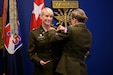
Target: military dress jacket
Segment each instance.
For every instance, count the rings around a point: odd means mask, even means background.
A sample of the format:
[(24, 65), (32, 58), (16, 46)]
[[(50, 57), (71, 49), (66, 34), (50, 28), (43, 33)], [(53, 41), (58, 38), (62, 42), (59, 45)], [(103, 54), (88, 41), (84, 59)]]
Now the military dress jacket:
[[(53, 57), (54, 59), (55, 55), (54, 53), (55, 53), (53, 49), (54, 49), (51, 43), (50, 44), (48, 37), (49, 39), (48, 34), (48, 32), (45, 32), (43, 28), (41, 27), (39, 28), (34, 30), (30, 32), (29, 40), (28, 47), (28, 56), (30, 59), (34, 64), (34, 74), (32, 75), (53, 75), (54, 62)], [(40, 65), (40, 60), (44, 60), (45, 61), (49, 60), (52, 61), (47, 64), (48, 65), (42, 66)]]
[[(51, 38), (51, 41), (56, 41), (65, 40), (65, 43), (63, 47), (63, 51), (62, 56), (57, 67), (56, 72), (61, 73), (63, 75), (87, 75), (87, 67), (86, 63), (84, 59), (85, 55), (90, 49), (92, 41), (92, 35), (90, 31), (88, 30), (84, 24), (79, 24), (75, 26), (69, 26), (68, 28), (68, 32), (66, 33), (55, 33), (55, 31), (52, 32), (52, 31), (48, 33), (51, 33), (50, 37), (51, 36), (50, 40)], [(56, 34), (53, 34), (54, 33)]]

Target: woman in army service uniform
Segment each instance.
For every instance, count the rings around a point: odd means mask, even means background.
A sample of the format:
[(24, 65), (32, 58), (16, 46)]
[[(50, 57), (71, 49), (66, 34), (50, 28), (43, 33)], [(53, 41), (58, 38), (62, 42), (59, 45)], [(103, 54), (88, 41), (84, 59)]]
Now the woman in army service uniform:
[(60, 25), (59, 24), (58, 30), (63, 30), (63, 32), (59, 33), (54, 30), (51, 30), (47, 33), (49, 33), (49, 37), (51, 38), (49, 38), (51, 42), (56, 41), (66, 40), (65, 41), (65, 45), (64, 43), (62, 55), (56, 70), (56, 72), (61, 73), (63, 75), (87, 75), (87, 66), (85, 60), (86, 57), (89, 52), (91, 46), (92, 40), (92, 36), (91, 32), (87, 29), (85, 25), (85, 21), (88, 19), (84, 11), (83, 10), (78, 8), (78, 9), (73, 10), (70, 17), (71, 21), (71, 23), (72, 25), (66, 28)]
[[(48, 31), (48, 30), (52, 28), (51, 23), (52, 23), (53, 15), (53, 11), (49, 8), (45, 7), (47, 8), (42, 9), (40, 16), (40, 17), (42, 20), (42, 25), (40, 27), (36, 29), (31, 31), (30, 33), (28, 47), (28, 56), (30, 59), (34, 64), (34, 74), (32, 75), (56, 75), (55, 72), (55, 68), (57, 64), (57, 60), (59, 56), (58, 54), (57, 56), (57, 50), (53, 47), (56, 47), (58, 49), (57, 45), (54, 44), (49, 42)], [(56, 56), (56, 60), (55, 58)]]

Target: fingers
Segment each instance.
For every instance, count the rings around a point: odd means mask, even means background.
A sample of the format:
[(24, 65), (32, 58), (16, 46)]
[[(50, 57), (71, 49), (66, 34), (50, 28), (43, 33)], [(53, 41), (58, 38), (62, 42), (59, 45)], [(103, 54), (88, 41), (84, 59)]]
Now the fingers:
[(64, 30), (66, 28), (64, 26), (60, 25), (57, 27), (57, 30)]
[(45, 61), (41, 60), (40, 63), (42, 66), (43, 66), (49, 63), (50, 61), (51, 60)]

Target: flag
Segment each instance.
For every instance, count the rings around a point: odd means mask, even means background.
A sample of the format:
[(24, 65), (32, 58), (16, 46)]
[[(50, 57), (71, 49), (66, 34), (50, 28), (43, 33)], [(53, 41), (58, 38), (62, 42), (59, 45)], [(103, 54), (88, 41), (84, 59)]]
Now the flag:
[(23, 70), (23, 64), (22, 47), (23, 45), (21, 37), (22, 37), (21, 34), (20, 24), (18, 18), (17, 5), (16, 0), (5, 0), (3, 1), (7, 3), (3, 3), (6, 4), (7, 10), (6, 17), (2, 17), (6, 19), (3, 20), (7, 19), (6, 20), (5, 26), (3, 25), (5, 27), (3, 31), (4, 31), (4, 35), (3, 33), (4, 39), (3, 37), (4, 41), (5, 52), (4, 63), (4, 69), (5, 75), (24, 75)]
[(34, 0), (33, 5), (33, 7), (31, 19), (30, 30), (32, 30), (39, 27), (40, 25), (41, 27), (41, 22), (42, 22), (39, 16), (40, 16), (41, 11), (44, 7), (44, 0)]
[(4, 0), (3, 5), (3, 13), (2, 26), (2, 37), (4, 40), (4, 33), (5, 29), (3, 28), (5, 28), (6, 20), (6, 12), (7, 8), (6, 10), (7, 6), (7, 0)]

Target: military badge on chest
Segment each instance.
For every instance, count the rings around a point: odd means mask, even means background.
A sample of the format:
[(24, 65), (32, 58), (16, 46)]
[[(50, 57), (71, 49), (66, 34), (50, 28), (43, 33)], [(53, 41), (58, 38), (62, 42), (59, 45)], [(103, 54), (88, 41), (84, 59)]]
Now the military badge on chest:
[(38, 39), (43, 40), (45, 39), (45, 35), (44, 37), (45, 32), (41, 30), (40, 35), (39, 33)]

